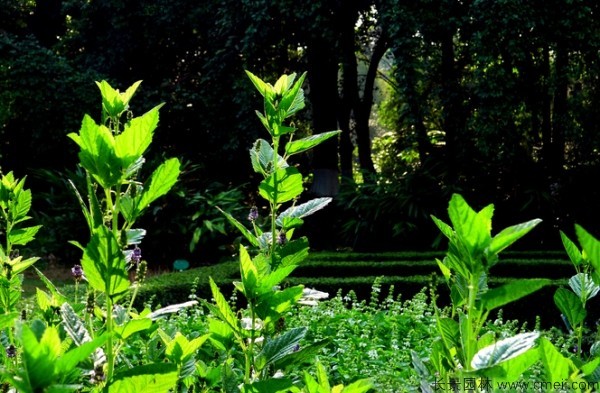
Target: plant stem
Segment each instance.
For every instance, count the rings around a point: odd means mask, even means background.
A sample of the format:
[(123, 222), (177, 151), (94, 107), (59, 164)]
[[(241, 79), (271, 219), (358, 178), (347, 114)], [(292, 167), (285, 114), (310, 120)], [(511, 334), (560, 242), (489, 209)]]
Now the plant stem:
[(277, 207), (277, 197), (278, 183), (277, 174), (279, 159), (278, 151), (279, 149), (279, 137), (275, 136), (273, 138), (273, 181), (274, 187), (273, 200), (270, 204), (271, 222), (271, 233), (272, 237), (271, 246), (271, 267), (273, 268), (275, 264), (275, 254), (277, 238), (276, 229)]

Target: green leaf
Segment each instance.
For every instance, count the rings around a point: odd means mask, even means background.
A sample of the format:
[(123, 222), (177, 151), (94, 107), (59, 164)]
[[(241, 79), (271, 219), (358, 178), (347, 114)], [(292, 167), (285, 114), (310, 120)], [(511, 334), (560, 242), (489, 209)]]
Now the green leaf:
[(9, 210), (10, 216), (10, 220), (13, 221), (13, 224), (30, 219), (27, 215), (31, 207), (32, 202), (31, 191), (29, 190), (22, 189), (24, 186), (25, 178), (21, 179), (16, 188), (21, 190), (15, 192), (15, 198), (13, 201), (12, 207)]
[(449, 350), (454, 347), (460, 346), (460, 334), (459, 327), (458, 323), (454, 320), (450, 318), (440, 318), (438, 321), (438, 330), (440, 334), (442, 339)]
[(560, 234), (563, 245), (570, 259), (574, 266), (577, 266), (583, 263), (583, 257), (581, 252), (575, 243), (569, 239), (567, 235), (564, 232), (560, 231)]
[(489, 311), (505, 305), (515, 301), (534, 292), (547, 285), (551, 284), (551, 280), (545, 279), (526, 279), (522, 280), (516, 280), (496, 288), (491, 289), (481, 295), (482, 307)]
[(292, 265), (297, 266), (301, 264), (309, 255), (309, 250), (308, 239), (305, 237), (301, 237), (285, 244), (279, 251), (279, 256), (281, 259), (279, 266), (283, 267)]
[(140, 212), (161, 196), (165, 195), (173, 186), (176, 182), (180, 173), (180, 161), (176, 158), (172, 158), (167, 160), (154, 171), (150, 179), (150, 183), (147, 189), (145, 189), (137, 206), (137, 211)]
[(471, 362), (471, 367), (476, 370), (492, 367), (503, 362), (516, 357), (530, 350), (535, 345), (535, 341), (539, 336), (539, 332), (531, 332), (527, 333), (522, 333), (499, 341), (482, 349), (475, 354)]
[[(76, 346), (81, 346), (86, 343), (91, 342), (92, 338), (85, 325), (78, 316), (70, 304), (66, 302), (61, 305), (60, 312), (62, 321), (62, 325), (69, 336), (73, 341)], [(95, 367), (106, 362), (106, 357), (102, 348), (97, 348), (93, 354), (93, 361)]]
[(244, 246), (240, 244), (240, 266), (242, 281), (244, 289), (243, 293), (247, 298), (252, 299), (256, 296), (256, 288), (258, 284), (259, 276), (257, 269), (252, 260), (248, 252)]
[(313, 135), (311, 136), (296, 140), (290, 142), (285, 145), (285, 153), (289, 156), (303, 152), (313, 148), (325, 141), (331, 138), (340, 134), (341, 132), (340, 130), (336, 130)]
[(445, 223), (445, 222), (434, 216), (431, 216), (431, 218), (435, 224), (446, 237), (451, 240), (454, 238), (455, 234), (454, 229), (449, 225)]
[(302, 176), (298, 170), (294, 167), (286, 167), (288, 168), (281, 169), (273, 173), (259, 184), (259, 194), (268, 201), (273, 203), (280, 204), (291, 200), (299, 196), (303, 191), (303, 181)]
[(135, 93), (142, 81), (137, 81), (124, 92), (122, 94), (118, 89), (114, 89), (108, 82), (104, 80), (96, 83), (99, 88), (101, 93), (103, 110), (111, 117), (117, 117), (128, 108), (129, 102)]
[(99, 347), (107, 341), (108, 337), (106, 334), (91, 341), (82, 344), (65, 353), (57, 359), (55, 366), (56, 373), (65, 376), (72, 372), (77, 366), (80, 363), (89, 357), (93, 353), (99, 350)]
[(0, 330), (4, 330), (6, 328), (12, 327), (16, 319), (16, 318), (21, 314), (17, 312), (11, 312), (13, 313), (0, 314)]
[(246, 239), (250, 242), (253, 247), (259, 247), (259, 242), (255, 235), (251, 232), (241, 223), (230, 214), (219, 207), (215, 206), (227, 219), (231, 224), (239, 230)]
[(530, 349), (520, 355), (502, 362), (502, 363), (490, 368), (484, 369), (482, 374), (489, 378), (492, 378), (496, 383), (501, 381), (506, 382), (513, 382), (521, 378), (524, 372), (527, 370), (540, 359), (540, 350)]
[(299, 79), (294, 83), (292, 88), (287, 90), (281, 100), (280, 107), (282, 110), (286, 112), (286, 118), (294, 114), (305, 107), (304, 91), (301, 88), (306, 76), (306, 72), (301, 75)]
[(42, 391), (53, 382), (56, 377), (54, 363), (59, 355), (61, 345), (57, 330), (53, 327), (47, 327), (39, 340), (31, 328), (26, 325), (21, 325), (20, 337), (22, 348), (22, 359), (33, 391)]
[(122, 174), (121, 160), (116, 156), (115, 149), (115, 142), (114, 137), (109, 129), (103, 125), (98, 125), (89, 115), (85, 115), (82, 124), (79, 134), (72, 133), (67, 135), (78, 144), (80, 148), (79, 157), (81, 165), (106, 189), (116, 185), (120, 181)]
[(596, 271), (600, 273), (600, 242), (595, 237), (590, 234), (582, 227), (576, 224), (575, 227), (576, 233), (580, 244), (585, 254)]
[(585, 320), (587, 313), (580, 300), (579, 297), (572, 292), (564, 288), (559, 288), (554, 295), (554, 302), (561, 312), (567, 319), (572, 327), (575, 327)]
[(122, 339), (126, 339), (135, 333), (149, 329), (152, 325), (152, 320), (148, 318), (140, 318), (138, 319), (132, 319), (125, 323), (124, 325), (115, 327), (115, 333)]
[(37, 257), (28, 258), (22, 261), (22, 257), (18, 257), (18, 258), (11, 260), (10, 263), (12, 266), (12, 271), (14, 275), (17, 275), (23, 272), (29, 267), (39, 260), (39, 258)]
[(313, 342), (305, 346), (301, 346), (299, 350), (289, 353), (280, 359), (273, 362), (273, 368), (277, 370), (281, 369), (282, 370), (294, 369), (294, 370), (303, 365), (310, 365), (314, 364), (316, 356), (321, 352), (321, 349), (332, 343), (327, 339)]
[(294, 271), (297, 265), (290, 265), (286, 266), (280, 267), (265, 276), (261, 279), (258, 294), (260, 295), (272, 291), (274, 287), (278, 285)]
[(329, 204), (333, 199), (329, 197), (323, 197), (314, 199), (296, 206), (293, 206), (280, 213), (277, 218), (276, 223), (279, 227), (284, 227), (284, 219), (299, 218), (303, 218), (307, 216), (311, 215), (317, 211), (322, 209)]
[(143, 115), (135, 118), (126, 124), (124, 130), (115, 137), (115, 149), (116, 155), (120, 158), (123, 171), (128, 168), (140, 158), (152, 142), (153, 133), (158, 124), (159, 118), (159, 110), (162, 104), (155, 107)]
[(267, 366), (274, 363), (283, 358), (283, 357), (297, 349), (301, 341), (307, 333), (307, 327), (299, 327), (291, 329), (283, 334), (273, 339), (268, 339), (264, 345), (262, 350), (258, 355), (255, 363), (258, 371), (262, 370)]
[(277, 168), (273, 168), (273, 161), (274, 151), (270, 144), (265, 139), (257, 139), (250, 151), (250, 155), (252, 166), (255, 172), (266, 176), (273, 172), (276, 169), (282, 169), (288, 167), (288, 165), (284, 158), (278, 155)]
[(372, 382), (368, 379), (361, 379), (359, 380), (354, 382), (349, 385), (345, 386), (342, 391), (342, 393), (365, 393), (369, 391), (369, 390), (373, 388), (373, 386)]
[(272, 95), (274, 94), (274, 90), (272, 86), (266, 83), (261, 79), (247, 70), (245, 70), (246, 73), (256, 88), (263, 97), (268, 97), (270, 93)]
[(448, 212), (455, 231), (462, 244), (465, 245), (470, 255), (476, 256), (486, 248), (491, 243), (491, 220), (494, 208), (493, 205), (489, 205), (477, 213), (470, 207), (461, 195), (454, 193), (449, 204)]
[(82, 259), (81, 264), (87, 279), (91, 287), (108, 295), (113, 297), (122, 295), (129, 290), (130, 284), (126, 268), (126, 263), (124, 255), (113, 233), (103, 226), (99, 226), (96, 230), (85, 249)]
[(573, 361), (563, 356), (557, 348), (548, 340), (542, 337), (539, 341), (539, 346), (540, 356), (546, 373), (545, 380), (551, 382), (561, 382), (569, 379), (572, 373), (578, 369), (573, 362)]
[(579, 298), (583, 305), (590, 299), (596, 296), (600, 290), (600, 286), (596, 284), (591, 276), (585, 273), (579, 273), (569, 278), (569, 285), (573, 291)]
[(229, 305), (227, 301), (220, 291), (218, 287), (212, 278), (213, 277), (209, 277), (209, 282), (213, 298), (214, 302), (215, 300), (216, 307), (211, 307), (211, 309), (219, 319), (228, 324), (233, 331), (236, 335), (240, 330), (239, 321)]
[(162, 392), (166, 392), (175, 387), (178, 379), (178, 373), (177, 366), (172, 363), (156, 363), (133, 367), (114, 376), (113, 382), (108, 387), (108, 392), (112, 393), (129, 392), (133, 393)]
[(43, 226), (38, 225), (24, 228), (15, 229), (10, 231), (8, 237), (10, 243), (14, 245), (25, 245), (31, 241), (34, 240), (35, 236), (39, 230)]
[(543, 220), (535, 219), (506, 228), (492, 238), (491, 242), (487, 250), (486, 249), (488, 255), (496, 255), (522, 237), (541, 222)]

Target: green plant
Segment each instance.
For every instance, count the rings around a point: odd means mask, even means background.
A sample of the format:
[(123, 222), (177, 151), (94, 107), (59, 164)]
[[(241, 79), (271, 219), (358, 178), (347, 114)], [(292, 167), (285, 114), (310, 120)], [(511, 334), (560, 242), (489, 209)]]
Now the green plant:
[[(583, 337), (586, 329), (585, 322), (587, 314), (586, 307), (588, 300), (597, 295), (600, 290), (600, 269), (600, 265), (592, 261), (592, 255), (594, 248), (598, 242), (584, 229), (580, 226), (576, 225), (576, 233), (580, 244), (584, 247), (581, 251), (574, 242), (570, 240), (564, 232), (560, 232), (562, 241), (565, 249), (577, 273), (569, 279), (568, 283), (571, 290), (561, 287), (555, 292), (554, 299), (555, 304), (561, 312), (568, 329), (577, 339), (575, 351), (580, 359), (583, 354)], [(595, 347), (596, 348), (600, 345), (600, 341)]]
[[(129, 108), (129, 103), (141, 82), (136, 82), (123, 93), (113, 88), (105, 81), (97, 83), (102, 97), (102, 121), (98, 124), (89, 115), (85, 115), (79, 132), (67, 135), (78, 145), (80, 164), (86, 172), (86, 193), (81, 193), (74, 187), (89, 229), (91, 239), (85, 247), (79, 246), (83, 252), (81, 264), (90, 288), (93, 292), (92, 299), (102, 296), (105, 305), (102, 309), (96, 308), (96, 312), (104, 321), (102, 329), (107, 335), (105, 348), (106, 362), (101, 370), (104, 376), (100, 382), (110, 390), (142, 383), (159, 389), (175, 384), (177, 377), (172, 368), (159, 364), (151, 364), (117, 370), (116, 364), (118, 355), (125, 339), (134, 333), (148, 329), (153, 324), (149, 317), (129, 316), (138, 286), (136, 282), (130, 283), (129, 270), (138, 266), (141, 261), (141, 251), (138, 246), (147, 231), (135, 227), (135, 222), (154, 201), (168, 192), (178, 179), (180, 162), (174, 158), (164, 161), (144, 182), (138, 178), (145, 160), (143, 155), (150, 145), (159, 120), (160, 104), (139, 117), (134, 117)], [(87, 322), (93, 316), (88, 313)]]
[[(288, 391), (294, 388), (293, 380), (288, 377), (275, 378), (274, 373), (279, 370), (285, 374), (299, 365), (311, 360), (323, 341), (300, 347), (301, 341), (307, 333), (307, 327), (298, 327), (284, 331), (284, 317), (303, 296), (303, 285), (282, 288), (282, 283), (308, 255), (308, 240), (304, 237), (293, 239), (293, 233), (303, 222), (303, 218), (323, 208), (330, 203), (331, 198), (318, 198), (299, 204), (295, 203), (304, 190), (302, 176), (297, 168), (286, 163), (290, 156), (304, 152), (337, 135), (338, 130), (293, 140), (295, 128), (287, 123), (289, 118), (304, 107), (304, 94), (302, 89), (305, 73), (296, 80), (295, 74), (281, 76), (274, 85), (266, 83), (252, 73), (247, 72), (250, 79), (264, 99), (264, 113), (257, 112), (258, 117), (271, 136), (271, 142), (258, 138), (250, 151), (252, 167), (263, 179), (258, 186), (259, 194), (268, 203), (269, 209), (264, 230), (258, 224), (258, 209), (252, 208), (248, 217), (252, 225), (250, 229), (223, 210), (225, 216), (243, 235), (258, 252), (253, 258), (245, 246), (240, 247), (240, 265), (241, 281), (233, 284), (246, 302), (246, 308), (234, 313), (212, 278), (210, 282), (214, 303), (207, 303), (212, 315), (210, 323), (211, 339), (215, 345), (231, 354), (225, 358), (224, 364), (231, 370), (228, 374), (235, 378), (237, 365), (242, 372), (239, 378), (243, 383), (241, 391)], [(282, 205), (291, 203), (290, 207), (282, 211)], [(229, 382), (236, 387), (237, 383)]]
[(415, 354), (414, 359), (415, 366), (425, 381), (435, 372), (442, 383), (449, 384), (456, 378), (492, 377), (497, 380), (514, 380), (539, 358), (539, 352), (533, 348), (539, 332), (528, 332), (497, 340), (493, 332), (485, 332), (484, 327), (490, 312), (536, 291), (551, 282), (545, 279), (515, 280), (495, 288), (488, 288), (489, 271), (499, 260), (498, 254), (527, 233), (542, 220), (536, 219), (509, 227), (492, 236), (491, 232), (494, 207), (489, 205), (477, 212), (470, 207), (461, 195), (454, 194), (449, 202), (448, 212), (452, 226), (433, 216), (434, 221), (441, 231), (449, 240), (448, 252), (442, 261), (438, 260), (438, 265), (450, 289), (451, 313), (449, 317), (438, 314), (437, 323), (440, 339), (433, 343), (429, 364), (431, 368), (431, 373)]

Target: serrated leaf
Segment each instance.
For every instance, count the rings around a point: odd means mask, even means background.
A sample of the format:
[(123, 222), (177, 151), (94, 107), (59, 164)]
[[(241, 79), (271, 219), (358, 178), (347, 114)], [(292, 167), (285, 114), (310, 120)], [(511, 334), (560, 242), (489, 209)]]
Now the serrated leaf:
[(140, 212), (150, 205), (154, 201), (168, 192), (176, 182), (180, 173), (180, 161), (176, 158), (172, 158), (167, 160), (156, 169), (151, 176), (148, 188), (144, 190), (137, 206), (137, 211)]
[(460, 344), (460, 335), (459, 326), (457, 322), (452, 319), (448, 318), (440, 318), (438, 321), (438, 329), (442, 339), (444, 342), (447, 348), (458, 347)]
[(294, 167), (286, 167), (288, 168), (281, 169), (273, 173), (259, 184), (259, 194), (268, 201), (273, 203), (280, 204), (291, 200), (299, 196), (303, 191), (303, 181), (302, 176), (298, 170)]
[(237, 228), (241, 233), (253, 246), (258, 247), (260, 245), (255, 235), (251, 232), (241, 223), (230, 214), (219, 207), (215, 206), (217, 210), (219, 210), (233, 226)]
[(579, 298), (584, 305), (588, 300), (596, 296), (600, 290), (600, 286), (596, 284), (591, 276), (585, 273), (579, 273), (569, 278), (569, 285), (573, 291)]
[(58, 290), (52, 282), (40, 271), (37, 268), (33, 267), (41, 281), (45, 284), (46, 287), (50, 292), (52, 296), (56, 301), (60, 305), (61, 305), (67, 301), (67, 298), (61, 293)]
[(551, 284), (551, 280), (545, 279), (524, 279), (520, 280), (515, 280), (496, 288), (491, 289), (481, 295), (482, 307), (489, 311), (498, 308), (515, 301), (536, 291), (547, 285)]
[(600, 241), (599, 241), (582, 227), (576, 224), (575, 228), (578, 239), (581, 246), (585, 254), (596, 271), (600, 273)]
[(236, 316), (229, 305), (227, 301), (220, 291), (218, 287), (212, 278), (213, 277), (209, 277), (209, 282), (212, 294), (216, 307), (211, 307), (212, 311), (216, 311), (216, 316), (229, 325), (233, 332), (237, 334), (240, 330), (240, 323)]
[(258, 371), (259, 371), (271, 364), (276, 362), (288, 354), (299, 348), (299, 342), (303, 339), (307, 332), (307, 327), (297, 327), (289, 330), (283, 334), (272, 339), (268, 339), (264, 345), (256, 360), (256, 366)]
[(273, 168), (274, 158), (274, 151), (270, 144), (265, 139), (257, 139), (250, 151), (250, 155), (252, 166), (255, 172), (262, 174), (263, 176), (267, 176), (276, 169), (282, 169), (288, 167), (288, 165), (284, 158), (278, 155), (277, 168)]
[(331, 202), (333, 198), (327, 197), (313, 199), (296, 206), (292, 206), (281, 213), (277, 218), (276, 223), (279, 227), (284, 227), (284, 219), (302, 218), (311, 215), (317, 211), (321, 210)]
[(273, 368), (279, 370), (297, 369), (303, 365), (310, 365), (314, 364), (316, 356), (320, 353), (321, 349), (330, 344), (330, 340), (325, 339), (323, 340), (315, 341), (310, 344), (301, 346), (297, 351), (289, 353), (280, 359), (273, 362)]
[(130, 284), (126, 268), (126, 263), (124, 255), (113, 233), (103, 226), (99, 226), (96, 230), (85, 249), (81, 262), (82, 268), (91, 287), (108, 295), (113, 297), (122, 295), (129, 290)]
[(285, 149), (286, 155), (290, 156), (296, 154), (298, 154), (311, 149), (317, 146), (323, 142), (341, 133), (341, 130), (336, 130), (313, 135), (308, 137), (292, 141), (286, 144)]
[[(101, 348), (98, 348), (107, 341), (108, 337), (106, 334), (91, 341), (82, 344), (72, 349), (65, 353), (57, 359), (55, 367), (57, 374), (62, 375), (66, 375), (74, 370), (79, 363), (86, 359), (92, 354), (96, 353)], [(95, 360), (93, 364), (96, 364)]]
[(43, 226), (39, 225), (23, 228), (14, 229), (10, 231), (8, 236), (9, 242), (15, 245), (25, 245), (31, 241), (34, 240), (35, 236), (39, 230)]
[(480, 350), (476, 353), (471, 361), (471, 366), (474, 370), (478, 370), (495, 366), (503, 362), (516, 357), (530, 350), (535, 344), (535, 342), (539, 336), (539, 332), (530, 332), (528, 333), (522, 333), (499, 341)]
[[(61, 305), (60, 313), (63, 324), (65, 330), (76, 346), (81, 346), (85, 343), (91, 342), (92, 338), (85, 325), (80, 319), (70, 304), (66, 302)], [(106, 358), (102, 348), (98, 348), (94, 351), (93, 360), (95, 366), (100, 365), (106, 362)]]
[(546, 338), (542, 337), (539, 341), (539, 345), (540, 357), (544, 366), (545, 372), (545, 380), (552, 382), (563, 381), (568, 380), (572, 373), (578, 369), (573, 362), (573, 361), (563, 356), (557, 348)]
[(246, 297), (250, 299), (254, 298), (256, 289), (258, 282), (259, 278), (258, 271), (245, 247), (242, 245), (240, 245), (240, 268), (243, 286), (244, 290), (243, 292)]
[(513, 382), (521, 378), (523, 373), (539, 360), (540, 356), (539, 350), (531, 349), (522, 354), (513, 358), (507, 360), (493, 367), (489, 368), (483, 370), (482, 374), (489, 378), (493, 379), (495, 383), (501, 382)]
[(246, 73), (249, 78), (259, 92), (263, 97), (267, 97), (269, 93), (274, 95), (274, 90), (272, 86), (266, 83), (261, 79), (257, 76), (247, 70), (245, 70)]
[(543, 220), (535, 219), (526, 222), (508, 227), (503, 230), (492, 238), (491, 242), (486, 251), (490, 255), (496, 255), (522, 237), (539, 224)]
[(554, 295), (554, 302), (561, 312), (568, 320), (571, 326), (575, 327), (582, 322), (583, 322), (587, 315), (587, 313), (580, 300), (579, 297), (572, 292), (564, 288), (559, 288)]
[(441, 220), (434, 216), (430, 216), (436, 225), (445, 236), (449, 239), (453, 239), (455, 235), (455, 233), (451, 226), (450, 226)]
[(148, 318), (140, 318), (138, 319), (134, 319), (127, 321), (124, 325), (115, 327), (115, 333), (122, 339), (126, 339), (135, 333), (149, 329), (152, 325), (152, 320)]
[(577, 246), (564, 232), (560, 231), (560, 234), (563, 245), (572, 263), (577, 266), (583, 263), (583, 257), (581, 252)]
[(28, 258), (24, 260), (20, 257), (19, 257), (15, 259), (14, 259), (9, 262), (12, 266), (12, 271), (14, 275), (17, 275), (23, 272), (29, 267), (39, 260), (39, 258), (37, 257)]
[(159, 110), (162, 104), (153, 108), (141, 116), (134, 118), (126, 124), (123, 131), (115, 137), (115, 152), (120, 159), (123, 170), (127, 169), (134, 163), (140, 159), (143, 154), (152, 142), (153, 133), (158, 124), (159, 118)]

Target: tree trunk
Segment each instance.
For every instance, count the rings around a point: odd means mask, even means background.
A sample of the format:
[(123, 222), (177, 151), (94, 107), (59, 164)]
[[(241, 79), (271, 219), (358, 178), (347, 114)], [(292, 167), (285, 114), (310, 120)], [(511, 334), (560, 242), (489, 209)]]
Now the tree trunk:
[(362, 99), (357, 97), (355, 113), (356, 117), (356, 127), (357, 141), (359, 153), (359, 159), (362, 170), (368, 173), (374, 173), (375, 171), (371, 151), (371, 140), (369, 123), (373, 102), (373, 90), (379, 64), (388, 47), (386, 37), (381, 35), (378, 39), (373, 50), (365, 79)]
[(463, 97), (460, 86), (459, 75), (455, 62), (455, 53), (453, 41), (453, 31), (447, 30), (443, 35), (441, 41), (441, 70), (442, 88), (441, 97), (443, 105), (443, 125), (446, 136), (446, 149), (449, 181), (456, 181), (459, 175), (463, 172), (464, 166), (465, 135), (464, 135), (466, 120), (462, 101)]
[(340, 162), (342, 178), (351, 179), (353, 174), (353, 153), (354, 147), (351, 136), (352, 131), (351, 126), (351, 121), (353, 110), (356, 106), (356, 101), (358, 98), (358, 83), (355, 38), (355, 25), (358, 14), (356, 8), (348, 6), (341, 9), (343, 14), (340, 19), (341, 27), (340, 42), (342, 63), (341, 64), (341, 94), (339, 102), (338, 121), (342, 133), (340, 141)]

